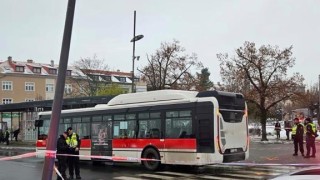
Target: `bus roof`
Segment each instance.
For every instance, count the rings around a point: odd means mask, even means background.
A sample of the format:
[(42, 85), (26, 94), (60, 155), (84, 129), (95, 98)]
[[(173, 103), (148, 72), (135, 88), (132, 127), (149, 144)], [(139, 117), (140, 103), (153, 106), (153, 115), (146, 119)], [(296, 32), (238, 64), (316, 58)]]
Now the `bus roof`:
[(130, 94), (122, 94), (115, 97), (108, 102), (108, 106), (122, 105), (127, 104), (135, 104), (140, 103), (155, 102), (173, 100), (179, 100), (186, 99), (195, 98), (198, 93), (197, 91), (193, 91), (173, 90), (159, 90), (157, 91), (150, 91), (146, 92), (136, 93), (134, 95)]

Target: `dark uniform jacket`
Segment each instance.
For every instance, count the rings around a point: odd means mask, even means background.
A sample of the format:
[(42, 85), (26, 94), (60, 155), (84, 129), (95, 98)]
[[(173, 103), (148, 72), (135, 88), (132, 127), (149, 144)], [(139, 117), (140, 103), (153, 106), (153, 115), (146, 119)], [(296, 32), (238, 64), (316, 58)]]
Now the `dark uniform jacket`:
[(317, 137), (317, 133), (313, 131), (312, 126), (309, 122), (306, 126), (306, 136), (309, 137), (313, 138)]
[(63, 135), (60, 135), (60, 136), (57, 142), (57, 154), (65, 154), (70, 153), (68, 152), (69, 148), (68, 143), (67, 145), (66, 140)]
[(297, 128), (295, 138), (301, 140), (303, 140), (304, 130), (304, 126), (303, 125), (299, 123), (298, 125), (297, 123)]

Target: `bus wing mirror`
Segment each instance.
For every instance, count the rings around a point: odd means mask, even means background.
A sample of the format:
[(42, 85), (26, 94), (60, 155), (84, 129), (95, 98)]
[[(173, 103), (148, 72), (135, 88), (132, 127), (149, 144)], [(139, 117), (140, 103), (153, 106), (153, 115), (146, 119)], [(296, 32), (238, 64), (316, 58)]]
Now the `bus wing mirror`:
[(43, 125), (43, 120), (35, 120), (35, 127), (42, 127)]

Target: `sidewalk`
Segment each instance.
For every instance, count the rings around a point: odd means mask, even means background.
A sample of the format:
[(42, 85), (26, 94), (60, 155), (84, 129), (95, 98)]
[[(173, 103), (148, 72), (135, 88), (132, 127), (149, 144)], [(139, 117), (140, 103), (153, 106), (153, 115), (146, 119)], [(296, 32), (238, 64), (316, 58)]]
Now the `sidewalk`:
[[(286, 140), (286, 137), (280, 137), (280, 139), (277, 139), (275, 135), (268, 135), (267, 137), (268, 141), (261, 141), (261, 136), (255, 135), (250, 135), (249, 138), (250, 136), (250, 141), (252, 142), (264, 144), (293, 144), (293, 140), (289, 139), (291, 140)], [(317, 136), (316, 143), (320, 143), (320, 135), (318, 138)]]
[(34, 151), (36, 150), (35, 143), (34, 141), (10, 141), (9, 145), (6, 145), (6, 143), (0, 143), (0, 150), (11, 150), (15, 149), (16, 150), (34, 150)]
[(261, 138), (263, 137), (256, 135), (251, 135), (250, 137), (250, 141), (253, 142), (264, 144), (291, 144), (294, 142), (291, 140), (286, 140), (286, 137), (280, 138), (281, 139), (276, 139), (276, 136), (267, 136), (268, 141), (261, 141)]

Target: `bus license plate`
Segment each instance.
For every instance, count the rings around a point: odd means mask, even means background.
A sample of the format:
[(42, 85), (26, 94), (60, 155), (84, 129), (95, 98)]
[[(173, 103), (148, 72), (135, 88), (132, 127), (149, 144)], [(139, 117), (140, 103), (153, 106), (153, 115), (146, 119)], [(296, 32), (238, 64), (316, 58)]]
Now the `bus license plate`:
[(238, 151), (236, 150), (238, 149), (234, 148), (229, 150), (231, 151), (229, 152), (234, 153)]

